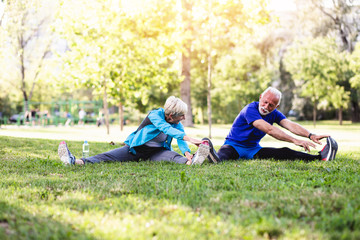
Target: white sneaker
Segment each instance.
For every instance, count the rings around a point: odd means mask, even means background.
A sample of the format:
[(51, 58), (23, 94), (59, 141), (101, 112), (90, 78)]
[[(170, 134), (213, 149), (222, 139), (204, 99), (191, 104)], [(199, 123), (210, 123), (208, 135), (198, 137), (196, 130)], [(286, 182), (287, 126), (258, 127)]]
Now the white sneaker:
[(66, 165), (71, 164), (69, 165), (74, 165), (75, 163), (76, 158), (71, 153), (69, 150), (65, 141), (62, 141), (59, 145), (58, 150), (58, 154), (62, 162)]
[(197, 151), (193, 157), (192, 160), (192, 164), (190, 165), (201, 165), (208, 157), (210, 152), (210, 148), (209, 146), (204, 144), (200, 144), (200, 145)]

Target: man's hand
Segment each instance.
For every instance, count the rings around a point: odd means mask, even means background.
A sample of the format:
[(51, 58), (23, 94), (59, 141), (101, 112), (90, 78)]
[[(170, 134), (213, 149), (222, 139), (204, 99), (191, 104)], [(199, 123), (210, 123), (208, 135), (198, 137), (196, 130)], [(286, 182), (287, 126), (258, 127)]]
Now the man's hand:
[(193, 156), (194, 155), (188, 152), (185, 152), (185, 157), (189, 160), (185, 163), (188, 165), (191, 165)]
[(321, 145), (323, 144), (320, 142), (321, 139), (329, 137), (331, 135), (319, 135), (311, 134), (310, 139), (314, 142)]
[(295, 141), (294, 142), (295, 145), (303, 147), (306, 150), (304, 151), (310, 152), (310, 146), (314, 148), (316, 147), (315, 144), (309, 141), (295, 139), (297, 140)]

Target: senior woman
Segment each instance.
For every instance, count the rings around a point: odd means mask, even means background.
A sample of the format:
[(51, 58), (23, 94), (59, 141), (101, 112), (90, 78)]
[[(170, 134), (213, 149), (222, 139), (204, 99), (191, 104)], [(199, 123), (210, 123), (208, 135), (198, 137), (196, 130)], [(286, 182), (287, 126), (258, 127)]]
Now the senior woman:
[[(125, 141), (125, 146), (110, 151), (86, 158), (77, 159), (72, 155), (64, 141), (59, 144), (58, 153), (61, 160), (66, 164), (77, 164), (82, 165), (87, 163), (112, 162), (138, 161), (140, 159), (147, 159), (153, 161), (168, 161), (191, 165), (193, 155), (186, 141), (199, 146), (203, 141), (189, 137), (185, 134), (183, 126), (180, 121), (185, 119), (185, 115), (187, 111), (187, 105), (181, 99), (171, 96), (165, 102), (164, 108), (160, 108), (150, 111), (146, 118), (142, 122), (136, 131), (130, 134)], [(184, 156), (172, 150), (171, 143), (173, 138), (177, 139), (177, 143)]]

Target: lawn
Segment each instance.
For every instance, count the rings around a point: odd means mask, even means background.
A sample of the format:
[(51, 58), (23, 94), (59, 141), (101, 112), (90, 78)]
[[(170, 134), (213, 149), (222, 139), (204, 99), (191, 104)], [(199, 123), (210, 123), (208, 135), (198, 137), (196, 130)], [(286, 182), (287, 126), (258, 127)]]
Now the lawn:
[[(0, 136), (0, 239), (360, 239), (360, 159), (359, 144), (351, 140), (360, 131), (360, 126), (345, 126), (340, 128), (330, 127), (333, 135), (338, 136), (340, 149), (336, 161), (307, 163), (300, 161), (287, 162), (271, 160), (231, 161), (216, 165), (208, 163), (198, 166), (188, 166), (170, 163), (150, 162), (107, 163), (82, 166), (65, 166), (58, 160), (57, 153), (58, 140)], [(119, 147), (118, 143), (114, 147), (107, 142), (94, 142), (89, 143), (93, 154)], [(67, 143), (75, 155), (80, 156), (82, 142), (73, 140)], [(326, 129), (326, 126), (318, 126), (318, 130)], [(270, 139), (265, 139), (265, 144), (269, 144)]]

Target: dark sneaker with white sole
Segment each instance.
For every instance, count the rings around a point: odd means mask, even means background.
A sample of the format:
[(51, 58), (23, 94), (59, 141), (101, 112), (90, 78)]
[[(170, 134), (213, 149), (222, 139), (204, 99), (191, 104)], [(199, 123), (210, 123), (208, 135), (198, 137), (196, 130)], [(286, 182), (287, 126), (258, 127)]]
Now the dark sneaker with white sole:
[(330, 137), (327, 138), (327, 143), (321, 151), (319, 152), (321, 156), (321, 160), (324, 161), (329, 161), (335, 159), (335, 158), (338, 148), (337, 142), (332, 138)]
[(74, 155), (72, 155), (67, 146), (66, 142), (64, 141), (62, 141), (59, 145), (58, 150), (58, 154), (62, 162), (66, 165), (74, 165), (76, 159)]
[(196, 153), (194, 155), (192, 159), (192, 161), (191, 165), (201, 165), (207, 158), (209, 156), (210, 148), (207, 144), (202, 144), (204, 143), (200, 144), (198, 149)]
[(211, 141), (209, 138), (204, 138), (201, 140), (206, 141), (209, 143), (210, 150), (208, 158), (214, 163), (219, 163), (221, 161), (218, 155), (215, 150)]
[(338, 145), (337, 143), (333, 138), (329, 137), (329, 141), (331, 142), (333, 150), (331, 155), (330, 160), (334, 160), (338, 150)]

